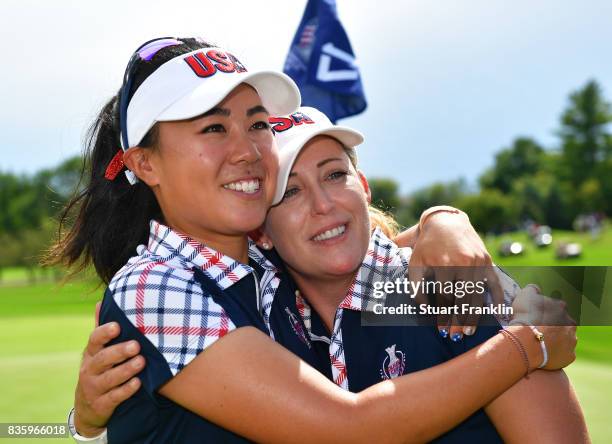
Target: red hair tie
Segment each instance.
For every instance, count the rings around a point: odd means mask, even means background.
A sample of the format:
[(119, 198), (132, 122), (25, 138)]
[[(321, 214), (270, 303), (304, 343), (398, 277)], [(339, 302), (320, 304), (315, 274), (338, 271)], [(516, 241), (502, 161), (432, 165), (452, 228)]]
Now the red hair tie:
[(114, 180), (119, 173), (124, 167), (123, 155), (123, 151), (124, 150), (120, 149), (111, 160), (108, 165), (105, 172), (105, 178), (109, 180)]

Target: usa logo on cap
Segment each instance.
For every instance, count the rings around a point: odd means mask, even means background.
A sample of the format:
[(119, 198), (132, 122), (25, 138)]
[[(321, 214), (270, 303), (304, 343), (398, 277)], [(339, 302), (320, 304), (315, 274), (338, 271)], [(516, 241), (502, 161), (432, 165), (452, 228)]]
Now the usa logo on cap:
[(270, 117), (269, 122), (272, 128), (279, 150), (280, 166), (276, 193), (272, 204), (277, 204), (282, 200), (291, 168), (301, 149), (313, 138), (319, 136), (328, 136), (337, 140), (346, 147), (355, 147), (363, 142), (362, 134), (351, 128), (334, 125), (325, 114), (315, 108), (309, 107), (300, 107), (297, 112), (287, 115)]

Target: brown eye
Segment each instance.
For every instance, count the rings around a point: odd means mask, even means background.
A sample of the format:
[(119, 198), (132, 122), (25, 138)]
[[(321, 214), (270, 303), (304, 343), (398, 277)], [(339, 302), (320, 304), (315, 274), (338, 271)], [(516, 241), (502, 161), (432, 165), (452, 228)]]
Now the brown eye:
[(201, 133), (208, 133), (221, 132), (225, 132), (225, 129), (223, 125), (219, 124), (215, 124), (207, 126), (201, 130)]
[(258, 130), (269, 130), (270, 128), (270, 126), (268, 122), (264, 121), (257, 121), (259, 122), (255, 122), (252, 126), (253, 129)]

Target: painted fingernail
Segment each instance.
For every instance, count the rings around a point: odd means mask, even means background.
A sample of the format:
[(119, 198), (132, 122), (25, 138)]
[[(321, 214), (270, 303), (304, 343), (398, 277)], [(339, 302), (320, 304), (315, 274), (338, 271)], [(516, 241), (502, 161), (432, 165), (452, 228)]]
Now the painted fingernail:
[(475, 331), (475, 327), (473, 326), (466, 326), (464, 327), (463, 328), (463, 332), (464, 334), (469, 336), (473, 335)]
[(449, 333), (447, 329), (443, 329), (439, 330), (439, 333), (441, 337), (446, 338), (447, 338)]
[(455, 333), (451, 336), (451, 340), (454, 342), (457, 342), (461, 340), (462, 338), (462, 334), (460, 333)]

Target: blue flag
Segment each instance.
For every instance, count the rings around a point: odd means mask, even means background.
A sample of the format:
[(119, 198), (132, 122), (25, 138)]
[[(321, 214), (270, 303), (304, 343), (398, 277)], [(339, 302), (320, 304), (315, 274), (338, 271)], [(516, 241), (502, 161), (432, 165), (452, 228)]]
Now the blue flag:
[(367, 106), (359, 71), (355, 63), (355, 57), (347, 35), (337, 15), (335, 0), (309, 0), (301, 21), (290, 48), (283, 71), (296, 82), (302, 94), (302, 105), (316, 107), (327, 115), (334, 124), (338, 119), (361, 113)]

